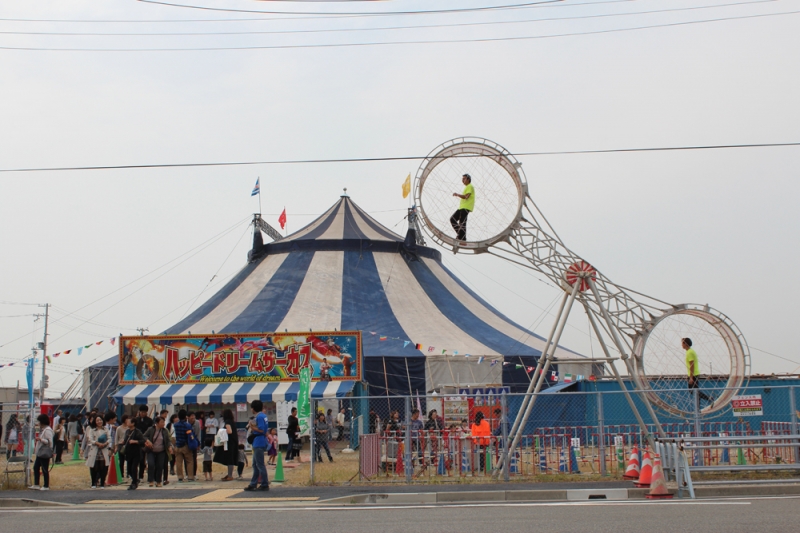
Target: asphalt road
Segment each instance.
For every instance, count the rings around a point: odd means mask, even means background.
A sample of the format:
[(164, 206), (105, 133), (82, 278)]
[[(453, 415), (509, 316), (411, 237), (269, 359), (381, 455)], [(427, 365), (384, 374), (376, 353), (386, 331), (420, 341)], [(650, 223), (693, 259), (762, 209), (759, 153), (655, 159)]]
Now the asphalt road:
[(652, 531), (666, 531), (716, 533), (792, 532), (800, 530), (800, 497), (774, 497), (718, 500), (673, 501), (586, 502), (444, 505), (394, 507), (370, 507), (324, 508), (309, 506), (287, 509), (264, 508), (256, 506), (189, 506), (182, 504), (175, 509), (138, 506), (110, 507), (41, 508), (22, 511), (0, 510), (0, 523), (3, 531), (25, 531), (31, 533), (67, 533), (112, 528), (116, 533), (137, 532), (148, 530), (215, 531), (268, 531), (319, 532), (335, 530), (350, 533), (415, 533), (419, 532), (456, 533), (499, 531), (546, 531), (550, 533), (616, 533)]

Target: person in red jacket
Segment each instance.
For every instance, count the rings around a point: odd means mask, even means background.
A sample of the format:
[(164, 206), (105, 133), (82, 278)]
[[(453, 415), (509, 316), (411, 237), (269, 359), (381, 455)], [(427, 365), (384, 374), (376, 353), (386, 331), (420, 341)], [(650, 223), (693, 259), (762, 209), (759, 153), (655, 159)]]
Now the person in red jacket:
[(486, 467), (485, 463), (486, 447), (490, 444), (491, 428), (487, 420), (485, 420), (482, 412), (478, 412), (475, 417), (475, 422), (471, 427), (471, 432), (473, 443), (479, 447), (479, 452), (480, 470), (485, 471)]

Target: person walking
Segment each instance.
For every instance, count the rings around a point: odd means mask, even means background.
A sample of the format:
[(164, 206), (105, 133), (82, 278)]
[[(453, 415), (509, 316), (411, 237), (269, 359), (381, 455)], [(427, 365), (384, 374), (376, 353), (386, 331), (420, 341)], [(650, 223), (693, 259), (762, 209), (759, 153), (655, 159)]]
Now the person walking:
[(336, 419), (338, 435), (337, 436), (337, 441), (342, 441), (344, 437), (345, 425), (345, 421), (346, 417), (344, 408), (341, 408), (338, 414)]
[[(34, 451), (35, 455), (35, 459), (33, 467), (34, 475), (34, 485), (28, 488), (36, 490), (49, 491), (49, 470), (50, 462), (53, 456), (54, 440), (54, 433), (50, 425), (49, 417), (45, 414), (40, 414), (37, 419), (41, 428), (39, 434), (35, 439), (35, 446)], [(44, 484), (40, 487), (40, 471), (42, 471)]]
[(285, 458), (286, 461), (292, 461), (296, 456), (299, 461), (300, 454), (300, 450), (295, 448), (298, 441), (298, 435), (300, 430), (299, 423), (297, 416), (297, 408), (293, 407), (290, 414), (287, 419), (288, 423), (286, 431), (288, 437), (287, 452)]
[(467, 221), (468, 215), (474, 210), (475, 198), (475, 194), (474, 187), (471, 182), (471, 176), (465, 173), (462, 177), (462, 182), (465, 187), (461, 194), (453, 192), (453, 196), (461, 199), (459, 207), (451, 217), (450, 222), (452, 227), (456, 233), (457, 239), (462, 242), (466, 241)]
[(6, 426), (5, 444), (6, 442), (6, 455), (7, 459), (16, 455), (18, 445), (21, 439), (20, 438), (21, 426), (18, 420), (17, 414), (11, 414)]
[[(217, 432), (218, 436), (217, 438), (223, 441), (222, 445), (216, 447), (213, 461), (227, 467), (227, 475), (220, 480), (225, 481), (233, 481), (233, 471), (237, 464), (238, 460), (238, 450), (239, 446), (238, 437), (235, 420), (233, 413), (230, 409), (225, 409), (222, 414), (222, 424)], [(220, 433), (225, 433), (223, 438)]]
[(55, 446), (55, 464), (63, 464), (62, 459), (62, 455), (67, 443), (66, 442), (66, 431), (63, 416), (55, 426), (54, 432)]
[(165, 474), (169, 459), (172, 442), (170, 433), (165, 427), (165, 419), (159, 416), (154, 420), (154, 426), (150, 427), (144, 434), (144, 443), (148, 465), (148, 482), (149, 486), (162, 487), (162, 479)]
[(269, 430), (267, 417), (263, 410), (263, 403), (259, 400), (255, 400), (251, 402), (251, 409), (255, 417), (251, 422), (250, 430), (254, 436), (253, 445), (253, 474), (250, 483), (244, 490), (251, 491), (269, 491), (269, 486), (268, 476), (265, 462), (265, 456), (267, 445), (267, 434)]
[(270, 465), (275, 466), (278, 452), (279, 440), (278, 441), (277, 428), (274, 427), (269, 429), (267, 436), (267, 450), (268, 460), (267, 464)]
[(86, 464), (90, 469), (90, 473), (92, 481), (91, 488), (104, 488), (107, 471), (110, 461), (109, 446), (111, 443), (110, 436), (104, 426), (104, 419), (101, 415), (96, 415), (90, 428), (88, 427), (84, 437), (87, 442), (87, 457)]
[(328, 425), (324, 413), (320, 412), (318, 415), (316, 424), (314, 430), (315, 434), (316, 462), (322, 462), (322, 449), (325, 448), (329, 462), (333, 462), (333, 460), (328, 443), (331, 426)]
[(78, 419), (76, 415), (73, 414), (69, 416), (67, 427), (67, 436), (68, 440), (71, 445), (73, 451), (78, 444), (80, 436), (79, 427), (79, 423)]
[[(139, 406), (138, 415), (135, 421), (136, 427), (144, 434), (149, 428), (153, 426), (153, 420), (148, 415), (149, 410), (147, 405), (143, 404)], [(146, 465), (144, 454), (144, 447), (142, 447), (138, 475), (139, 481), (143, 481)]]
[(681, 339), (681, 344), (686, 353), (685, 359), (686, 363), (688, 378), (687, 378), (689, 390), (698, 389), (698, 399), (709, 402), (712, 408), (714, 404), (714, 398), (701, 391), (700, 382), (702, 378), (697, 353), (692, 347), (692, 341), (689, 337)]
[(474, 445), (478, 447), (480, 470), (485, 472), (486, 468), (485, 460), (486, 458), (486, 448), (490, 443), (491, 429), (489, 423), (484, 418), (483, 413), (479, 411), (476, 414), (474, 423), (470, 429)]
[(199, 439), (202, 432), (202, 425), (198, 419), (196, 413), (190, 411), (187, 415), (187, 422), (191, 424), (194, 437), (197, 439), (198, 446), (196, 446), (191, 450), (192, 454), (193, 470), (195, 474), (193, 481), (198, 481), (198, 463), (197, 459), (199, 443), (203, 441)]
[(132, 473), (131, 480), (128, 490), (136, 490), (139, 482), (138, 475), (139, 462), (141, 455), (142, 446), (144, 441), (144, 437), (141, 431), (136, 427), (134, 418), (124, 414), (121, 421), (125, 428), (124, 435), (120, 450), (127, 459), (128, 472)]
[[(178, 413), (178, 421), (173, 425), (175, 432), (175, 440), (177, 475), (179, 482), (191, 481), (194, 477), (194, 465), (192, 457), (192, 453), (189, 447), (189, 439), (193, 432), (192, 427), (187, 420), (187, 413), (185, 409), (181, 409)], [(184, 477), (184, 465), (186, 469), (186, 477)]]
[[(169, 417), (169, 422), (167, 425), (167, 427), (170, 432), (172, 442), (175, 443), (175, 429), (174, 425), (179, 419), (177, 414), (174, 414)], [(170, 461), (169, 468), (169, 475), (176, 475), (175, 471), (176, 455), (177, 454), (173, 453)]]
[[(126, 421), (130, 417), (127, 415), (123, 415), (118, 428), (115, 434), (114, 443), (114, 451), (118, 456), (118, 467), (119, 465), (121, 479), (119, 481), (121, 484), (123, 479), (125, 479), (126, 473), (126, 463), (125, 446), (123, 445), (128, 429)], [(130, 477), (130, 473), (128, 470), (128, 477)]]

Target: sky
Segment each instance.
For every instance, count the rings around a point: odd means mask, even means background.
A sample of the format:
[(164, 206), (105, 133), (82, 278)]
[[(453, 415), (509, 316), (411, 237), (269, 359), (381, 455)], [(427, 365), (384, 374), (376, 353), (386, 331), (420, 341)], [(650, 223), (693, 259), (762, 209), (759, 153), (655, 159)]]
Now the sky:
[[(472, 135), (495, 141), (514, 153), (800, 142), (796, 127), (800, 120), (800, 5), (799, 1), (573, 0), (516, 8), (406, 15), (398, 13), (511, 5), (503, 0), (346, 2), (176, 1), (199, 6), (256, 11), (397, 14), (378, 16), (283, 15), (189, 9), (130, 0), (34, 2), (3, 2), (0, 13), (0, 170), (103, 166), (424, 156), (448, 139)], [(0, 172), (0, 365), (23, 360), (42, 336), (39, 304), (51, 303), (49, 353), (73, 349), (49, 368), (51, 394), (66, 391), (79, 369), (115, 354), (108, 342), (77, 353), (76, 348), (121, 334), (159, 333), (205, 301), (245, 264), (252, 237), (248, 222), (259, 208), (272, 226), (285, 207), (290, 231), (297, 230), (335, 203), (343, 191), (386, 226), (403, 235), (408, 201), (400, 193), (404, 177), (416, 174), (420, 159), (372, 162)], [(798, 262), (798, 146), (726, 149), (519, 156), (534, 200), (568, 247), (619, 284), (672, 303), (708, 303), (734, 320), (750, 346), (753, 373), (797, 373), (800, 363), (794, 340), (800, 289), (790, 274)], [(542, 276), (492, 257), (443, 252), (443, 263), (507, 316), (545, 336), (554, 318), (544, 311), (561, 293)], [(584, 354), (596, 351), (583, 313), (574, 313), (560, 343)], [(12, 386), (25, 376), (20, 364), (0, 369), (0, 386)], [(261, 183), (261, 208), (250, 192), (257, 177)]]

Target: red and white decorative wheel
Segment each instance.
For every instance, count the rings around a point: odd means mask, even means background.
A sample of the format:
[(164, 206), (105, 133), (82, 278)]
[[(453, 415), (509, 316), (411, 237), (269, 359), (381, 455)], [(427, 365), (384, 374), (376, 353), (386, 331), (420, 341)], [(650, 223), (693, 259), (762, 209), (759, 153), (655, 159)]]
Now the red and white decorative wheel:
[(568, 284), (572, 287), (574, 287), (576, 282), (580, 281), (580, 286), (579, 291), (584, 292), (590, 288), (588, 278), (591, 278), (592, 281), (596, 281), (596, 269), (586, 262), (581, 260), (571, 265), (567, 270), (565, 277)]

